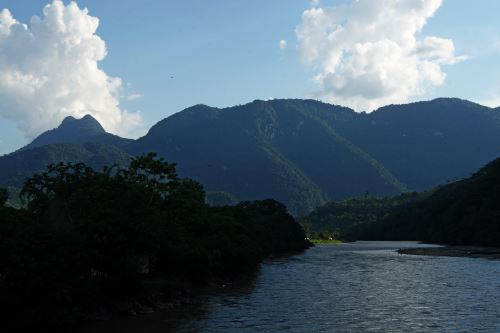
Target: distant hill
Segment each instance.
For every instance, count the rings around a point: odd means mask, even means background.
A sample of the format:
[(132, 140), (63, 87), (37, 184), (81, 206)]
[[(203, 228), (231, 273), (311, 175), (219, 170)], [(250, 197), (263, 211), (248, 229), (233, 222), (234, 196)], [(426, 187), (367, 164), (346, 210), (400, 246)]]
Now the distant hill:
[(71, 116), (66, 117), (60, 125), (59, 127), (45, 132), (39, 136), (31, 143), (20, 149), (22, 151), (57, 143), (67, 143), (82, 144), (90, 142), (96, 143), (107, 144), (117, 147), (124, 147), (132, 141), (106, 132), (97, 120), (90, 115), (85, 115), (82, 119), (76, 119)]
[(0, 157), (0, 186), (9, 188), (12, 193), (17, 193), (26, 178), (31, 176), (35, 173), (45, 170), (46, 166), (52, 163), (65, 162), (82, 162), (98, 170), (107, 165), (117, 164), (123, 166), (129, 164), (130, 156), (123, 148), (132, 141), (106, 132), (99, 123), (92, 116), (88, 115), (80, 119), (69, 117), (65, 118), (59, 127), (41, 134), (31, 143), (12, 153)]
[[(128, 155), (136, 155), (152, 151), (157, 152), (168, 161), (177, 163), (180, 175), (200, 181), (209, 193), (208, 198), (213, 203), (228, 203), (237, 200), (253, 200), (271, 198), (284, 202), (293, 214), (302, 215), (331, 200), (368, 194), (378, 196), (393, 195), (408, 191), (422, 191), (451, 180), (468, 176), (482, 165), (500, 155), (500, 111), (462, 100), (441, 98), (431, 101), (383, 107), (369, 114), (355, 112), (351, 109), (311, 100), (285, 100), (255, 101), (251, 103), (222, 109), (201, 105), (190, 107), (159, 122), (143, 137), (137, 140), (124, 139), (105, 132), (96, 120), (88, 116), (80, 120), (68, 118), (56, 129), (44, 133), (31, 144), (12, 154), (0, 158), (0, 170), (8, 170), (15, 155), (44, 147), (55, 160), (61, 158), (80, 159), (72, 153), (50, 154), (53, 148), (47, 144), (61, 143), (81, 146), (90, 143), (113, 148), (114, 155), (104, 158), (105, 149), (101, 150), (101, 158), (110, 162)], [(16, 165), (16, 172), (25, 175), (32, 171), (25, 166), (32, 164), (32, 154), (15, 157), (25, 162)]]
[(342, 133), (375, 157), (403, 183), (412, 190), (423, 191), (443, 183), (465, 177), (500, 155), (500, 112), (468, 101), (457, 99), (441, 98), (430, 101), (401, 105), (392, 105), (381, 108), (346, 127), (342, 127)]

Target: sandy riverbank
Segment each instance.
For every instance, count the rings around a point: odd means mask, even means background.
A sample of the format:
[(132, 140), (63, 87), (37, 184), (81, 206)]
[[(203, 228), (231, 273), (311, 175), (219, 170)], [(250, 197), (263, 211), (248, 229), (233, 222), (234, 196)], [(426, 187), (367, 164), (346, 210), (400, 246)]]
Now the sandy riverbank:
[(397, 252), (401, 254), (414, 255), (439, 256), (458, 257), (484, 258), (493, 259), (500, 259), (500, 248), (487, 247), (469, 246), (442, 246), (440, 247), (414, 248), (403, 249), (399, 249)]

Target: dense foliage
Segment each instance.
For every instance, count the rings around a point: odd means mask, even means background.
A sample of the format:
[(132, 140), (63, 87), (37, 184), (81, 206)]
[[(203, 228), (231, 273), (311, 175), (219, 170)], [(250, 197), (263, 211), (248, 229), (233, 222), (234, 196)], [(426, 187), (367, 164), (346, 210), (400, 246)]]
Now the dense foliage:
[(486, 165), (486, 166), (469, 178), (445, 185), (435, 190), (431, 195), (411, 204), (401, 206), (384, 219), (376, 223), (369, 224), (358, 230), (357, 236), (364, 239), (391, 240), (416, 240), (433, 243), (460, 245), (500, 246), (500, 158)]
[(360, 238), (359, 232), (367, 226), (380, 221), (385, 218), (392, 212), (402, 206), (418, 200), (425, 195), (416, 193), (407, 193), (393, 197), (384, 197), (380, 198), (367, 195), (360, 197), (352, 198), (339, 201), (332, 201), (323, 206), (319, 207), (309, 214), (299, 219), (305, 230), (307, 236), (312, 239), (321, 239), (355, 240)]
[(389, 198), (379, 198), (365, 197), (330, 203), (317, 209), (300, 220), (309, 237), (322, 239), (335, 238), (346, 240), (412, 240), (433, 243), (456, 245), (500, 246), (500, 158), (487, 165), (469, 178), (446, 184), (426, 193), (411, 193)]
[(204, 283), (214, 278), (241, 274), (253, 269), (267, 255), (303, 249), (307, 246), (302, 229), (287, 212), (285, 206), (273, 200), (246, 202), (230, 207), (211, 207), (206, 205), (203, 187), (193, 180), (178, 178), (174, 164), (170, 164), (150, 154), (132, 159), (129, 168), (110, 167), (100, 173), (83, 164), (62, 163), (50, 165), (46, 171), (35, 175), (26, 181), (21, 193), (26, 208), (16, 209), (5, 206), (6, 192), (0, 190), (0, 309), (3, 327), (12, 322), (17, 326), (41, 323), (63, 323), (81, 318), (92, 306), (135, 295), (140, 290), (144, 278), (161, 277), (167, 296), (169, 287), (177, 288), (176, 281)]

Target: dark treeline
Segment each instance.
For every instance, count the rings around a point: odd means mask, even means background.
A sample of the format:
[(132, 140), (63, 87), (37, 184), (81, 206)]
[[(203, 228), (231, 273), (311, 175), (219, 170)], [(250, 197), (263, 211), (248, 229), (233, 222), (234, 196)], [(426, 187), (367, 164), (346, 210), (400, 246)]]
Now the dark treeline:
[(358, 239), (359, 232), (367, 226), (378, 222), (387, 216), (397, 208), (418, 200), (423, 195), (416, 193), (406, 193), (393, 197), (384, 197), (380, 198), (368, 195), (361, 197), (347, 199), (340, 201), (332, 201), (323, 206), (319, 207), (306, 216), (299, 219), (305, 230), (307, 237), (314, 239), (332, 239), (345, 240), (349, 241)]
[(368, 239), (393, 240), (399, 239), (416, 240), (431, 243), (458, 245), (500, 246), (500, 159), (497, 159), (484, 167), (471, 177), (438, 188), (429, 195), (410, 205), (404, 205), (394, 210), (390, 215), (376, 223), (367, 224), (364, 228), (358, 230), (357, 238)]
[(205, 204), (205, 196), (202, 186), (193, 180), (177, 178), (175, 166), (155, 158), (153, 154), (132, 159), (129, 168), (107, 167), (101, 173), (81, 164), (63, 163), (49, 166), (45, 172), (36, 175), (26, 181), (21, 193), (24, 206), (20, 210), (5, 206), (7, 191), (0, 191), (0, 314), (3, 329), (9, 325), (20, 328), (36, 325), (63, 325), (78, 322), (96, 305), (112, 304), (115, 300), (133, 297), (143, 292), (144, 280), (161, 280), (161, 291), (165, 298), (175, 294), (182, 286), (200, 284), (245, 273), (254, 270), (261, 260), (268, 255), (304, 249), (307, 245), (303, 230), (287, 212), (285, 206), (273, 200), (246, 202), (230, 207), (211, 207)]
[(484, 167), (469, 178), (441, 186), (430, 192), (418, 194), (405, 194), (391, 198), (375, 198), (367, 197), (331, 203), (316, 210), (301, 220), (307, 232), (315, 232), (320, 235), (329, 235), (333, 229), (336, 235), (345, 240), (411, 240), (442, 244), (457, 245), (500, 246), (500, 158)]

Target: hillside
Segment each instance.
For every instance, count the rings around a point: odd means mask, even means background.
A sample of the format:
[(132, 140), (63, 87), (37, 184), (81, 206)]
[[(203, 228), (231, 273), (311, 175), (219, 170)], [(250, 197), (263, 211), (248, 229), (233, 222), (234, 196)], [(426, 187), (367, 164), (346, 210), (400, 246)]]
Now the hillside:
[(17, 201), (15, 196), (26, 178), (45, 169), (49, 164), (63, 162), (82, 162), (98, 170), (107, 165), (114, 165), (127, 166), (131, 157), (122, 149), (132, 141), (106, 132), (99, 123), (92, 116), (88, 115), (80, 119), (68, 117), (56, 128), (43, 133), (32, 142), (12, 153), (0, 157), (0, 187), (10, 188), (12, 203)]
[(152, 128), (146, 136), (131, 144), (129, 152), (134, 155), (154, 151), (179, 165), (179, 174), (197, 179), (211, 191), (223, 191), (231, 193), (240, 199), (253, 200), (271, 197), (286, 203), (289, 209), (296, 214), (307, 212), (332, 197), (336, 198), (359, 195), (366, 192), (381, 194), (395, 194), (406, 188), (378, 161), (337, 132), (335, 128), (324, 120), (331, 114), (340, 118), (358, 116), (351, 110), (314, 101), (288, 100), (256, 101), (246, 105), (222, 109), (200, 105), (187, 109), (160, 122)]
[[(298, 215), (305, 214), (329, 201), (364, 195), (383, 196), (395, 195), (408, 191), (423, 191), (454, 179), (466, 177), (486, 163), (500, 155), (500, 111), (459, 99), (442, 98), (430, 101), (384, 107), (369, 114), (357, 113), (350, 109), (313, 100), (281, 100), (259, 101), (227, 108), (215, 108), (203, 105), (196, 105), (166, 118), (154, 125), (145, 136), (136, 140), (124, 139), (105, 132), (96, 120), (89, 116), (78, 120), (69, 117), (57, 128), (40, 135), (34, 142), (15, 153), (0, 157), (0, 186), (12, 185), (47, 162), (68, 161), (103, 159), (109, 163), (125, 161), (127, 155), (135, 155), (155, 151), (168, 161), (177, 163), (180, 175), (198, 180), (206, 187), (209, 202), (222, 203), (273, 198), (286, 204), (291, 213)], [(84, 152), (88, 143), (108, 148), (100, 150), (99, 157)], [(72, 144), (71, 148), (63, 149), (54, 143)], [(39, 159), (35, 149), (42, 149), (44, 158)]]
[(31, 149), (24, 150), (0, 157), (0, 185), (6, 187), (20, 187), (26, 178), (31, 176), (36, 172), (42, 171), (50, 164), (62, 162), (82, 162), (100, 171), (104, 166), (116, 164), (123, 166), (129, 165), (129, 155), (118, 148), (108, 145), (90, 142), (83, 144), (59, 143), (51, 144)]
[(374, 156), (402, 182), (415, 191), (427, 190), (446, 182), (467, 176), (500, 155), (500, 112), (465, 100), (440, 98), (432, 101), (420, 102), (403, 105), (394, 105), (383, 107), (368, 115), (361, 121), (357, 121), (354, 127), (347, 128), (343, 134)]
[(407, 205), (403, 205), (383, 219), (375, 223), (365, 226), (357, 231), (357, 237), (364, 239), (419, 240), (425, 242), (458, 245), (500, 246), (500, 207), (498, 203), (500, 199), (500, 159), (496, 159), (468, 178), (439, 187), (429, 195), (416, 202)]

